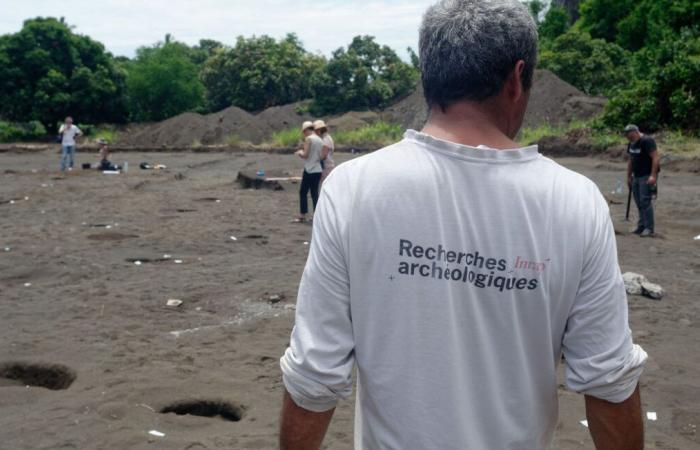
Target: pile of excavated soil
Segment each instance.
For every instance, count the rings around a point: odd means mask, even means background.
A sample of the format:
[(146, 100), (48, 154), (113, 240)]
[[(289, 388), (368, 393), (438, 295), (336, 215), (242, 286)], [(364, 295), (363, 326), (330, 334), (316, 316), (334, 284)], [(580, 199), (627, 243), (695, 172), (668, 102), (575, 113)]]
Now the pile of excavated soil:
[[(134, 126), (121, 135), (116, 144), (138, 147), (187, 147), (201, 145), (233, 144), (244, 142), (259, 144), (268, 140), (274, 132), (299, 127), (303, 121), (313, 119), (305, 109), (306, 103), (301, 102), (269, 108), (257, 114), (253, 114), (235, 106), (210, 114), (184, 113), (155, 124)], [(605, 104), (605, 99), (585, 96), (582, 92), (547, 70), (537, 70), (524, 125), (533, 128), (545, 124), (561, 125), (576, 120), (588, 119), (600, 113)], [(427, 119), (427, 108), (423, 96), (423, 89), (419, 86), (415, 91), (382, 112), (350, 112), (327, 120), (330, 128), (336, 131), (350, 131), (381, 120), (399, 124), (405, 128), (420, 129)]]
[(267, 139), (276, 131), (299, 126), (305, 120), (310, 120), (311, 116), (303, 111), (302, 104), (296, 103), (267, 109), (257, 114), (252, 114), (236, 106), (232, 106), (221, 111), (205, 115), (194, 113), (184, 113), (161, 122), (132, 128), (119, 136), (118, 144), (139, 147), (186, 147), (190, 146), (224, 144), (228, 142), (247, 142), (258, 144)]
[[(533, 128), (546, 124), (560, 125), (569, 123), (574, 120), (585, 120), (600, 114), (606, 102), (604, 98), (589, 97), (548, 70), (537, 70), (523, 126)], [(405, 128), (420, 129), (427, 119), (427, 107), (424, 100), (422, 87), (418, 87), (414, 92), (386, 110), (381, 114), (384, 120), (401, 124)]]

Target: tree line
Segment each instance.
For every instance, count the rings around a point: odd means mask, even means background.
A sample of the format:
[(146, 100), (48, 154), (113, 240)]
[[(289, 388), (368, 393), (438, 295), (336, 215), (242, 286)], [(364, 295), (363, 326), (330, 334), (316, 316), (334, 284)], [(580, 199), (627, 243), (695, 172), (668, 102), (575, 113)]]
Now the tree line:
[[(39, 122), (52, 132), (58, 119), (69, 112), (83, 123), (117, 123), (161, 120), (185, 111), (212, 112), (234, 105), (252, 111), (311, 98), (308, 107), (315, 113), (324, 114), (384, 107), (413, 90), (419, 78), (418, 58), (410, 48), (411, 62), (403, 62), (391, 48), (378, 44), (372, 36), (359, 36), (327, 57), (307, 51), (294, 33), (278, 40), (267, 36), (239, 37), (231, 47), (215, 40), (203, 40), (191, 47), (168, 36), (161, 42), (137, 50), (135, 58), (113, 57), (101, 43), (73, 32), (64, 19), (40, 18), (27, 20), (19, 32), (0, 36), (0, 121)], [(539, 67), (548, 69), (589, 95), (605, 95), (610, 101), (596, 125), (616, 129), (630, 121), (650, 131), (665, 127), (697, 132), (700, 128), (700, 2), (696, 0), (555, 0), (551, 6), (540, 0), (527, 1), (540, 29)], [(22, 132), (30, 133), (37, 127), (29, 123)]]
[(214, 40), (201, 40), (194, 47), (177, 41), (168, 34), (162, 42), (138, 49), (134, 58), (114, 57), (98, 42), (87, 36), (74, 33), (64, 19), (36, 18), (25, 21), (20, 32), (0, 36), (0, 120), (19, 122), (38, 121), (51, 132), (63, 115), (72, 114), (82, 123), (118, 123), (162, 120), (185, 111), (212, 112), (234, 105), (253, 112), (272, 106), (313, 99), (308, 108), (323, 114), (384, 107), (413, 90), (419, 77), (418, 66), (402, 61), (392, 48), (378, 44), (372, 36), (356, 36), (347, 47), (339, 48), (329, 58), (307, 51), (294, 33), (277, 40), (268, 36), (238, 37), (233, 47)]

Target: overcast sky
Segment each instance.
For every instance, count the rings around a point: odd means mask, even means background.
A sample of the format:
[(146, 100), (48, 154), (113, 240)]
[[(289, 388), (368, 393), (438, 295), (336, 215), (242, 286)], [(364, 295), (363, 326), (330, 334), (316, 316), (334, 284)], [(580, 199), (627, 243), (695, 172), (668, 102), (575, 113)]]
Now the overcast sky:
[(338, 47), (347, 45), (355, 35), (364, 34), (376, 36), (378, 42), (394, 48), (402, 57), (406, 56), (405, 48), (410, 46), (416, 49), (419, 22), (423, 11), (436, 0), (354, 0), (350, 1), (332, 0), (177, 0), (0, 0), (0, 34), (17, 32), (25, 19), (40, 16), (64, 17), (77, 33), (85, 34), (101, 42), (115, 55), (134, 56), (136, 48), (162, 40), (166, 33), (170, 33), (178, 40), (192, 45), (202, 38), (215, 39), (230, 45), (235, 42), (235, 37), (266, 34), (280, 38), (289, 32), (296, 32), (308, 50), (328, 55)]

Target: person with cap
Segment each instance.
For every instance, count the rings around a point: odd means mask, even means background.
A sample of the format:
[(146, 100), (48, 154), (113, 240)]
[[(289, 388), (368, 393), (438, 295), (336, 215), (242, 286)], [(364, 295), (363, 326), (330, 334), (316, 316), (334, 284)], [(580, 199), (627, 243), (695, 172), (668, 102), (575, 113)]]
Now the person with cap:
[(318, 120), (314, 122), (314, 131), (323, 140), (323, 146), (321, 154), (321, 160), (323, 171), (322, 170), (321, 185), (333, 169), (335, 167), (333, 157), (335, 145), (332, 137), (328, 131), (328, 127), (323, 120)]
[(320, 184), (323, 169), (321, 165), (321, 153), (324, 146), (323, 140), (316, 133), (314, 129), (314, 122), (307, 121), (302, 124), (302, 133), (304, 137), (304, 145), (303, 149), (298, 150), (295, 154), (304, 160), (304, 169), (300, 189), (300, 214), (295, 220), (295, 222), (305, 222), (309, 211), (308, 204), (308, 194), (311, 194), (314, 210), (315, 212), (318, 201)]
[(64, 122), (59, 129), (59, 133), (61, 141), (61, 148), (60, 169), (61, 171), (72, 170), (74, 165), (74, 157), (76, 146), (76, 137), (82, 135), (82, 131), (77, 126), (73, 125), (73, 120), (71, 116), (66, 117)]
[(643, 237), (654, 237), (654, 216), (652, 200), (656, 192), (657, 177), (660, 165), (660, 159), (655, 139), (642, 133), (636, 125), (631, 124), (624, 127), (624, 133), (629, 142), (627, 149), (629, 160), (627, 170), (627, 181), (639, 213), (637, 226), (633, 233)]
[(301, 280), (290, 343), (280, 361), (284, 388), (280, 426), (280, 449), (319, 450), (339, 400), (350, 396), (356, 379), (354, 446), (356, 450), (549, 449), (558, 426), (558, 365), (568, 389), (583, 395), (589, 432), (597, 450), (642, 450), (644, 441), (639, 382), (647, 355), (634, 341), (629, 328), (627, 298), (617, 256), (615, 233), (606, 200), (594, 182), (540, 154), (536, 146), (522, 147), (516, 140), (532, 91), (538, 39), (537, 26), (527, 7), (519, 0), (442, 0), (425, 12), (420, 32), (420, 58), (423, 92), (431, 113), (422, 131), (408, 130), (400, 142), (337, 166), (325, 182), (315, 216), (308, 258)]

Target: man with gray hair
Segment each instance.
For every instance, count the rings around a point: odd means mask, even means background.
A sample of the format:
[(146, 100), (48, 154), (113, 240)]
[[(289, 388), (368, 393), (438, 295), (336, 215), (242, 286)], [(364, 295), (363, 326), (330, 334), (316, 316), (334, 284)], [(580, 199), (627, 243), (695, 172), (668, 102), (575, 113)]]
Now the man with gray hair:
[(537, 30), (526, 8), (516, 0), (443, 0), (426, 11), (420, 33), (422, 80), (431, 115), (421, 133), (410, 129), (400, 143), (338, 166), (325, 182), (314, 223), (312, 243), (299, 291), (295, 327), (281, 363), (285, 388), (279, 440), (282, 449), (319, 449), (338, 400), (351, 394), (353, 367), (357, 368), (355, 449), (549, 449), (557, 423), (557, 367), (565, 356), (565, 378), (568, 388), (584, 394), (589, 428), (597, 449), (642, 449), (643, 433), (638, 382), (647, 354), (633, 343), (628, 325), (626, 294), (617, 259), (615, 236), (606, 202), (593, 182), (540, 155), (536, 146), (522, 148), (514, 141), (526, 110), (537, 54)]

